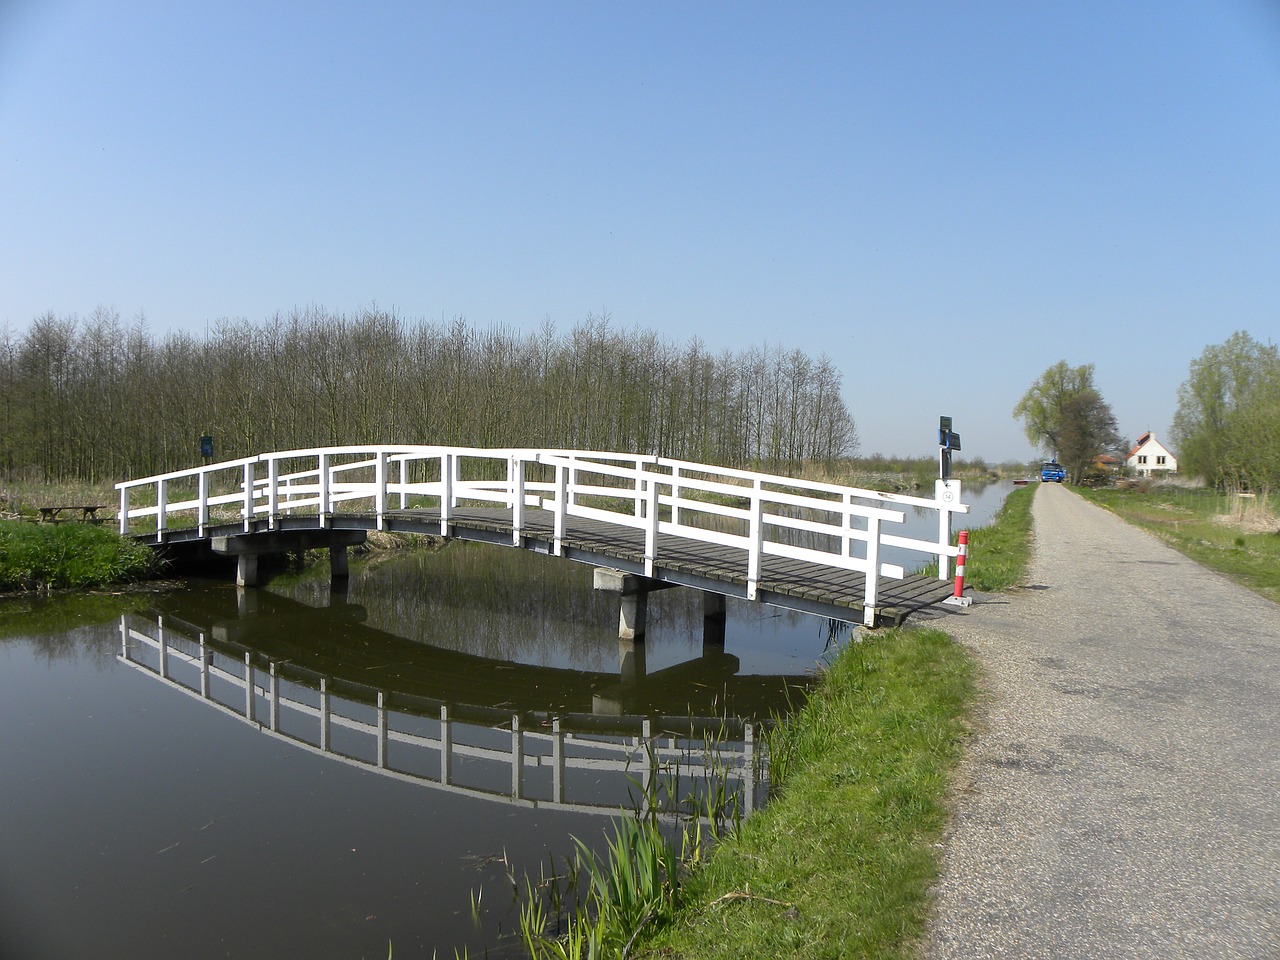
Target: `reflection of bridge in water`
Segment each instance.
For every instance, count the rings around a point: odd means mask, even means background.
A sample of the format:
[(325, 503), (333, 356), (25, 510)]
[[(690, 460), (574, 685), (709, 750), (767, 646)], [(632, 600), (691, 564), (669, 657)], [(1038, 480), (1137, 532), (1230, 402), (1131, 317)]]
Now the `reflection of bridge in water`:
[[(616, 676), (503, 663), (401, 640), (413, 652), (413, 669), (369, 683), (369, 673), (386, 674), (387, 654), (398, 638), (360, 625), (361, 607), (314, 609), (342, 627), (347, 650), (378, 644), (382, 653), (356, 662), (326, 651), (327, 644), (309, 635), (305, 652), (280, 642), (261, 643), (271, 632), (271, 618), (232, 617), (195, 624), (170, 615), (121, 617), (121, 662), (291, 744), (390, 777), (523, 806), (603, 813), (657, 800), (664, 813), (698, 812), (698, 800), (725, 791), (746, 815), (758, 804), (765, 787), (754, 722), (711, 717), (621, 714), (628, 687), (702, 670), (728, 680), (737, 659), (723, 654), (627, 682)], [(476, 666), (487, 669), (488, 693), (469, 704), (458, 699), (477, 687)], [(548, 703), (582, 701), (585, 690), (597, 712), (545, 708)], [(294, 613), (312, 609), (286, 602)], [(783, 679), (753, 677), (750, 683)]]

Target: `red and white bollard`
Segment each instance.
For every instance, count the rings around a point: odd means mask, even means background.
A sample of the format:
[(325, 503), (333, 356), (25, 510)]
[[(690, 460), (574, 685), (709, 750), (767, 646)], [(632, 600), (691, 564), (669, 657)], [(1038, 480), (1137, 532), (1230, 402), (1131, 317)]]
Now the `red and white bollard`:
[(967, 606), (971, 604), (972, 600), (963, 596), (964, 586), (965, 567), (967, 555), (968, 530), (959, 532), (958, 554), (956, 560), (954, 591), (952, 597), (945, 599), (945, 603), (960, 606)]

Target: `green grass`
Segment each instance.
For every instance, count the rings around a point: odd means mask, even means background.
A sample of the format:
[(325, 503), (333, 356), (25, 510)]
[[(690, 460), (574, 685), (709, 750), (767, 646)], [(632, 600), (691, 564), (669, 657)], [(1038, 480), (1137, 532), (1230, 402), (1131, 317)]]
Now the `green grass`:
[(1025, 578), (1031, 555), (1032, 544), (1031, 525), (1031, 505), (1038, 486), (1034, 484), (1011, 491), (990, 525), (970, 531), (966, 568), (966, 585), (980, 592), (999, 592), (1015, 586)]
[(102, 527), (80, 523), (40, 524), (18, 521), (0, 521), (0, 591), (37, 591), (68, 587), (93, 587), (141, 579), (154, 572), (154, 558), (150, 549)]
[(718, 958), (765, 957), (905, 958), (914, 956), (928, 911), (928, 889), (937, 872), (936, 847), (944, 824), (948, 772), (960, 756), (974, 684), (972, 661), (946, 634), (935, 630), (894, 630), (842, 648), (807, 705), (776, 730), (770, 744), (776, 798), (716, 849), (706, 866), (685, 881), (678, 917), (645, 940), (634, 956)]
[(1204, 489), (1140, 485), (1127, 489), (1105, 488), (1091, 489), (1077, 488), (1077, 492), (1091, 501), (1110, 510), (1128, 522), (1147, 530), (1181, 553), (1274, 601), (1280, 602), (1280, 528), (1275, 519), (1275, 505), (1239, 499)]

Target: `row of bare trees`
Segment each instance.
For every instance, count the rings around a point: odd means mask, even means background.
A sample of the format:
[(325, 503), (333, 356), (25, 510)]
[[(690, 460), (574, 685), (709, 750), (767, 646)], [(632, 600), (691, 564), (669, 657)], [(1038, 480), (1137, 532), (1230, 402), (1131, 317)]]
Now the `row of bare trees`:
[(198, 437), (214, 436), (218, 460), (270, 450), (375, 442), (572, 448), (652, 453), (719, 464), (793, 470), (806, 461), (830, 461), (856, 452), (857, 430), (840, 394), (841, 376), (828, 359), (774, 346), (713, 353), (698, 338), (676, 344), (648, 330), (617, 330), (606, 316), (591, 316), (563, 334), (548, 322), (535, 332), (405, 320), (375, 307), (347, 316), (312, 307), (260, 321), (220, 320), (201, 337), (182, 332), (153, 336), (142, 319), (124, 324), (115, 312), (100, 308), (85, 319), (44, 314), (19, 333), (6, 329), (0, 342), (0, 471), (48, 480), (114, 480), (183, 468), (199, 462)]

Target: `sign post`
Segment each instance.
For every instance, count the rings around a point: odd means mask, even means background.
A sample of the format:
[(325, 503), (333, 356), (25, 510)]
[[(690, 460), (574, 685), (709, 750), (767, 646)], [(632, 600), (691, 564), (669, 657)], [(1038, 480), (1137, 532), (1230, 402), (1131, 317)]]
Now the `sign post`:
[[(939, 448), (939, 478), (935, 483), (935, 498), (944, 503), (961, 503), (961, 481), (951, 479), (951, 453), (961, 449), (961, 441), (960, 434), (953, 430), (953, 422), (951, 416), (940, 416), (938, 436)], [(939, 547), (950, 547), (952, 536), (952, 512), (943, 508), (939, 513), (939, 526), (938, 539)], [(938, 567), (938, 579), (948, 580), (950, 572), (948, 559), (940, 552)]]

